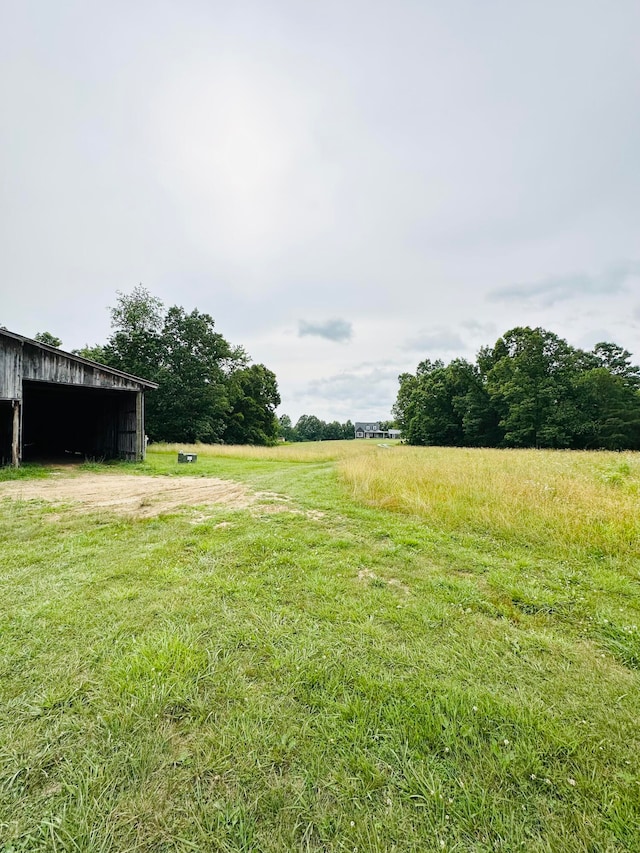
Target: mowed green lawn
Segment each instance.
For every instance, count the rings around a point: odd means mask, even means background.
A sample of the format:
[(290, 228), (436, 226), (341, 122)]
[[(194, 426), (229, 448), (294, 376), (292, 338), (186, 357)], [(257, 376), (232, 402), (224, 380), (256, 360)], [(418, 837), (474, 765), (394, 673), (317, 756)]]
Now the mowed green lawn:
[[(151, 449), (146, 463), (116, 470), (184, 477), (206, 475), (236, 480), (269, 495), (245, 510), (216, 504), (145, 519), (27, 500), (0, 499), (0, 851), (541, 851), (640, 851), (640, 459), (637, 455), (421, 449), (341, 442), (257, 451), (200, 448), (196, 466), (176, 465), (175, 448)], [(27, 468), (20, 476), (83, 476), (115, 468), (90, 464), (68, 475)]]

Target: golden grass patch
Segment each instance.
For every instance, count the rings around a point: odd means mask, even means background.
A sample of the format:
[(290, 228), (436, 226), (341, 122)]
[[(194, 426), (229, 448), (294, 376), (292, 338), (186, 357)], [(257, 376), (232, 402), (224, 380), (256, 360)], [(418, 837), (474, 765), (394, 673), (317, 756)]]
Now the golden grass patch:
[[(362, 454), (370, 455), (381, 448), (374, 440), (336, 440), (329, 441), (282, 443), (272, 447), (263, 447), (244, 445), (155, 443), (149, 446), (149, 451), (161, 453), (194, 453), (204, 458), (230, 458), (263, 461), (306, 462), (316, 462), (331, 461)], [(388, 442), (389, 446), (398, 442)]]
[(369, 505), (420, 516), (428, 523), (453, 529), (464, 527), (483, 533), (520, 541), (547, 542), (556, 547), (577, 545), (602, 554), (640, 556), (640, 527), (638, 510), (640, 489), (640, 454), (629, 453), (398, 447), (391, 452), (380, 450), (373, 454), (348, 456), (340, 461), (339, 469), (354, 498)]

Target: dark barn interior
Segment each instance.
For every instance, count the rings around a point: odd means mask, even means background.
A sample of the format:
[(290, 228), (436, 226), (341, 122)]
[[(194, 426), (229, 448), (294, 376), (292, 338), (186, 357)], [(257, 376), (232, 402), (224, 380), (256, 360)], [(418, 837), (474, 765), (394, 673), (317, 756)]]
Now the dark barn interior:
[(98, 460), (103, 459), (127, 458), (127, 448), (133, 454), (135, 450), (136, 422), (136, 391), (113, 391), (88, 387), (60, 385), (25, 381), (23, 385), (23, 461), (58, 461), (77, 458)]

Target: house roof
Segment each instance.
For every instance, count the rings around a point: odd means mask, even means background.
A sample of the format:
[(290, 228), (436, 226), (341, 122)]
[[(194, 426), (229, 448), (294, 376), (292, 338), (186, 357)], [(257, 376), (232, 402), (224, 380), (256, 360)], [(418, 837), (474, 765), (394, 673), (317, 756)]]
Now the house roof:
[(0, 327), (0, 335), (43, 350), (52, 353), (57, 354), (69, 359), (93, 368), (97, 368), (103, 372), (129, 380), (133, 381), (150, 389), (158, 389), (158, 384), (97, 362), (83, 357), (23, 336)]
[(355, 427), (355, 431), (363, 430), (364, 432), (369, 431), (380, 431), (380, 421), (368, 421), (366, 422), (355, 422), (354, 429)]

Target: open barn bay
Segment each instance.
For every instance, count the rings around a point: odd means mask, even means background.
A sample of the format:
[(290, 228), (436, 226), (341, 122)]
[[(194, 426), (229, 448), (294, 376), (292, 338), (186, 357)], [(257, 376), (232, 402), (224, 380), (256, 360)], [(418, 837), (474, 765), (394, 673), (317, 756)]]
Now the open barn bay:
[(142, 464), (0, 471), (0, 851), (454, 851), (635, 851), (640, 849), (640, 459), (637, 454), (461, 450), (333, 442), (262, 449), (198, 447), (195, 465), (176, 465), (176, 447), (156, 447)]

